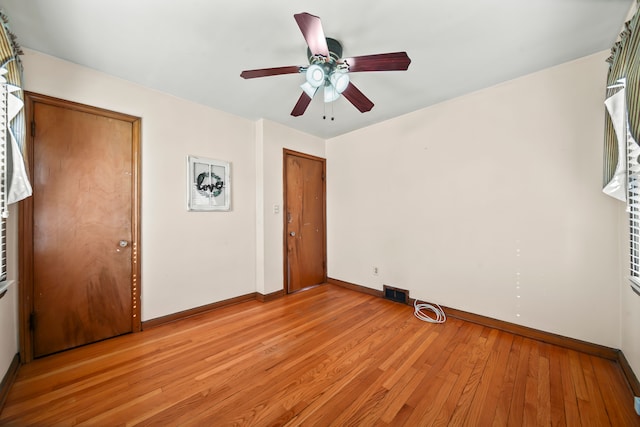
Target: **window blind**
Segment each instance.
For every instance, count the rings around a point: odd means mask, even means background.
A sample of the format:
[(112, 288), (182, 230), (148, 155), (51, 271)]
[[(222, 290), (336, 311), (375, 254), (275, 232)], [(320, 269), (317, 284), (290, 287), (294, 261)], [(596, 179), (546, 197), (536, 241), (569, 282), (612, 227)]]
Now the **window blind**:
[(617, 144), (626, 140), (626, 183), (627, 209), (629, 221), (629, 277), (632, 289), (640, 295), (640, 167), (638, 163), (640, 152), (636, 143), (640, 134), (640, 37), (638, 1), (635, 14), (625, 25), (624, 30), (620, 33), (619, 41), (615, 43), (611, 50), (611, 55), (607, 60), (610, 65), (607, 78), (607, 98), (611, 97), (618, 90), (617, 86), (620, 81), (624, 82), (625, 125), (623, 130), (625, 134), (616, 136), (615, 126), (609, 115), (605, 115), (604, 159), (603, 177), (606, 184), (613, 178), (618, 158)]
[[(17, 169), (26, 171), (24, 164), (22, 149), (25, 141), (25, 134), (22, 83), (22, 70), (18, 55), (22, 53), (15, 36), (8, 28), (8, 17), (0, 10), (0, 154), (0, 291), (7, 286), (7, 230), (8, 204), (14, 201), (22, 200), (20, 195), (11, 199), (12, 179), (15, 175), (16, 165), (21, 166)], [(22, 183), (25, 191), (19, 192), (22, 196), (31, 194), (31, 188), (25, 172), (19, 179)]]
[(627, 127), (627, 173), (628, 177), (627, 182), (627, 210), (629, 218), (629, 266), (629, 277), (631, 285), (635, 292), (640, 294), (640, 165), (638, 161), (640, 154), (640, 149), (637, 143), (633, 140), (632, 136)]

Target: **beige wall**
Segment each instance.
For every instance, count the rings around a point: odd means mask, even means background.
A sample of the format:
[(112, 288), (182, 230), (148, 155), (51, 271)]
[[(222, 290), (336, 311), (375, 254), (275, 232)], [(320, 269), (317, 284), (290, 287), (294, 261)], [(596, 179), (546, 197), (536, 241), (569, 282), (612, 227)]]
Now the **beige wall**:
[[(381, 290), (384, 284), (409, 290), (413, 297), (515, 323), (617, 348), (620, 344), (619, 236), (615, 233), (620, 203), (601, 194), (604, 81), (606, 74), (605, 52), (549, 69), (419, 111), (406, 116), (327, 141), (329, 210), (328, 217), (329, 274), (335, 278)], [(372, 275), (373, 265), (379, 267), (379, 276)]]

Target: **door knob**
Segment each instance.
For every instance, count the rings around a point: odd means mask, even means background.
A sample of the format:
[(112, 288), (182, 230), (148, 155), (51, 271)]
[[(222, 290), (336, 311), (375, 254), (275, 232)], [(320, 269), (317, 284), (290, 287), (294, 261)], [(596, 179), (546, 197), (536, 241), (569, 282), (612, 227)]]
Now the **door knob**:
[(120, 240), (119, 242), (119, 246), (123, 248), (128, 246), (128, 241), (124, 240)]
[(289, 234), (291, 235), (289, 236), (295, 237), (296, 233), (293, 231), (292, 230)]

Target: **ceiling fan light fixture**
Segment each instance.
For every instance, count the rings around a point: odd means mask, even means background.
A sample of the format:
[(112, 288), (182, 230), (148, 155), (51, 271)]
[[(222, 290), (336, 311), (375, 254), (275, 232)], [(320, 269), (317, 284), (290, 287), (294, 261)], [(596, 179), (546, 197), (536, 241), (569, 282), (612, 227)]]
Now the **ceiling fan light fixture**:
[(316, 87), (312, 86), (309, 82), (305, 82), (300, 86), (305, 93), (310, 97), (308, 98), (313, 98), (318, 89), (318, 87)]
[(336, 100), (340, 97), (340, 92), (339, 94), (333, 85), (326, 85), (324, 88), (324, 103), (328, 103), (332, 102)]
[(349, 84), (350, 80), (348, 74), (345, 72), (336, 70), (331, 74), (329, 79), (331, 84), (335, 89), (335, 90), (339, 95), (346, 89)]
[(314, 64), (309, 66), (307, 70), (305, 75), (307, 83), (316, 88), (320, 86), (325, 83), (325, 73), (323, 68), (320, 65)]

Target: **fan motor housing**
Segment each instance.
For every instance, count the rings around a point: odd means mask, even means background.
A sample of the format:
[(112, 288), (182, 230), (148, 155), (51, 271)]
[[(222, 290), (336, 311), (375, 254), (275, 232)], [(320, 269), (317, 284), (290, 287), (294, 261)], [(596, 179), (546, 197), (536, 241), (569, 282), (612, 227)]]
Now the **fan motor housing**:
[[(330, 56), (329, 59), (330, 62), (334, 63), (341, 59), (343, 51), (343, 48), (340, 42), (335, 39), (331, 38), (326, 38), (326, 40)], [(314, 56), (308, 47), (307, 49), (307, 53), (310, 64), (314, 64)]]

